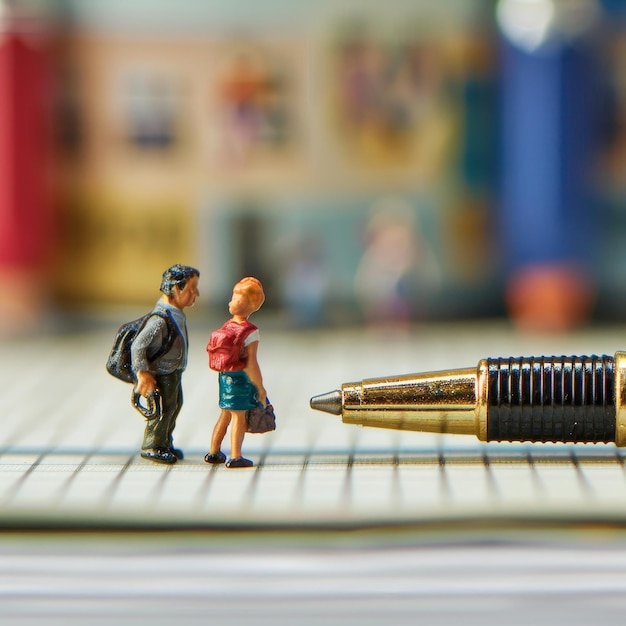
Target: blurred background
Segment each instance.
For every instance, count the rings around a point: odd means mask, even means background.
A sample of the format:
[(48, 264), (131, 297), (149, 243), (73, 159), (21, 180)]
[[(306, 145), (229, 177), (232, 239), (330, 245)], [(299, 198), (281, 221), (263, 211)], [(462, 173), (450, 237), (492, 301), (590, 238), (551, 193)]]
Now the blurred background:
[(559, 331), (602, 319), (626, 320), (626, 4), (620, 0), (332, 0), (231, 0), (0, 0), (0, 271), (3, 332), (19, 332), (77, 312), (99, 314), (120, 306), (148, 306), (156, 299), (162, 270), (178, 261), (201, 269), (201, 307), (223, 311), (234, 283), (243, 275), (256, 274), (266, 286), (266, 309), (291, 328), (348, 324), (402, 324), (433, 319), (461, 319), (509, 315), (520, 327)]
[[(624, 455), (609, 446), (583, 449), (487, 444), (455, 436), (348, 428), (334, 416), (308, 415), (308, 398), (345, 381), (397, 372), (467, 366), (490, 354), (610, 351), (626, 320), (626, 0), (0, 0), (0, 339), (0, 373), (4, 414), (0, 445), (0, 604), (4, 624), (104, 623), (133, 615), (142, 623), (206, 623), (206, 615), (253, 618), (255, 624), (351, 623), (450, 624), (527, 624), (620, 623), (625, 605)], [(261, 278), (267, 295), (258, 326), (270, 330), (262, 371), (280, 420), (276, 434), (244, 442), (259, 471), (241, 474), (209, 470), (203, 462), (217, 404), (215, 383), (207, 384), (204, 345), (190, 351), (184, 417), (175, 433), (188, 458), (170, 472), (138, 460), (142, 423), (128, 408), (128, 395), (102, 367), (114, 336), (112, 327), (147, 312), (157, 298), (161, 273), (175, 262), (199, 267), (201, 297), (188, 318), (196, 324), (222, 324), (233, 284), (248, 273)], [(399, 333), (363, 333), (368, 327), (401, 329)], [(291, 522), (305, 533), (285, 533)], [(323, 332), (281, 332), (313, 328)]]

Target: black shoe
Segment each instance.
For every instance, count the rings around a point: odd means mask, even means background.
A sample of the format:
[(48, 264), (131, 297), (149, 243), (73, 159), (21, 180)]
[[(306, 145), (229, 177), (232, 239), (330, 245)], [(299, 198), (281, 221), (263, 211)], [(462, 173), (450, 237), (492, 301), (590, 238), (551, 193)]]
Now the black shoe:
[(182, 450), (177, 448), (172, 447), (168, 450), (178, 459), (176, 460), (183, 460), (184, 458), (184, 454)]
[(243, 457), (239, 457), (234, 459), (229, 459), (226, 463), (226, 468), (244, 468), (251, 467), (255, 464), (252, 461)]
[(172, 453), (169, 449), (156, 448), (154, 449), (150, 449), (142, 450), (141, 457), (154, 462), (168, 464), (172, 464), (176, 463), (177, 459), (176, 455)]
[(223, 452), (219, 451), (220, 452), (214, 454), (210, 453), (206, 454), (204, 458), (205, 462), (211, 464), (223, 464), (226, 460), (226, 456)]

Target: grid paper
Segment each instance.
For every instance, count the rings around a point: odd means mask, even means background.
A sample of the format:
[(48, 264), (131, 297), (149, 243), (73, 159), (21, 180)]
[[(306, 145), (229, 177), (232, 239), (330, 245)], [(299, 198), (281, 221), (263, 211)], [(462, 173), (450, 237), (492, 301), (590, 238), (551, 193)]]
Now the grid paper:
[(355, 329), (292, 332), (261, 328), (259, 358), (268, 394), (277, 410), (277, 432), (245, 437), (243, 452), (256, 463), (254, 469), (232, 470), (203, 463), (217, 411), (217, 376), (207, 368), (205, 347), (209, 331), (192, 317), (189, 327), (191, 347), (189, 365), (183, 380), (185, 403), (174, 434), (175, 444), (185, 451), (185, 460), (169, 467), (140, 459), (143, 419), (130, 406), (130, 387), (110, 377), (103, 367), (116, 329), (107, 328), (56, 336), (42, 336), (4, 342), (1, 361), (3, 424), (0, 435), (0, 524), (5, 526), (88, 525), (102, 526), (215, 527), (347, 527), (381, 524), (414, 524), (473, 519), (546, 520), (626, 520), (626, 453), (612, 445), (587, 445), (482, 443), (470, 437), (361, 428), (342, 424), (338, 417), (310, 410), (309, 397), (339, 387), (342, 382), (387, 375), (470, 366), (487, 356), (615, 353), (621, 329), (607, 328), (560, 336), (517, 335), (505, 324), (443, 324), (416, 326), (403, 331)]

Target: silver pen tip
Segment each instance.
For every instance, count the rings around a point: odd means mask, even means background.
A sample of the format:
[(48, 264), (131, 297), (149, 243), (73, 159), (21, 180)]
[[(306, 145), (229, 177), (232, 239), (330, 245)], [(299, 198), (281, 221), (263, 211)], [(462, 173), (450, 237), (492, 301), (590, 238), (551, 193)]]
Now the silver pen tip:
[(342, 411), (342, 393), (338, 390), (330, 392), (312, 397), (310, 401), (310, 407), (316, 410), (324, 411), (325, 412), (336, 415), (341, 415)]

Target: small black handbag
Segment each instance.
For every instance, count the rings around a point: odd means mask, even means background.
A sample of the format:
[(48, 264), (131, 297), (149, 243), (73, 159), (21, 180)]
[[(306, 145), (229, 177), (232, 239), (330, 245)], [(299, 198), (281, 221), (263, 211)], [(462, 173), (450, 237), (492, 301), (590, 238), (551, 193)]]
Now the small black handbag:
[(274, 410), (268, 399), (265, 407), (258, 406), (253, 409), (248, 410), (246, 414), (247, 426), (247, 433), (264, 433), (272, 431), (276, 429), (276, 420)]

